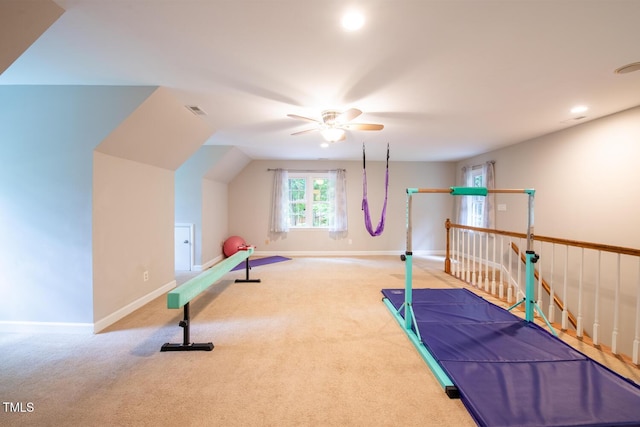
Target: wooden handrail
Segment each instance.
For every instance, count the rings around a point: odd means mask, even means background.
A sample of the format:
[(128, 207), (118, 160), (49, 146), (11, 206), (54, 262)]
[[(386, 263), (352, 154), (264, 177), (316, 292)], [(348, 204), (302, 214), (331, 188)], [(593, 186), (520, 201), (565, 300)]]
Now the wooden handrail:
[[(617, 246), (595, 243), (558, 238), (538, 235), (534, 235), (533, 238), (536, 241), (552, 243), (602, 251), (617, 253), (640, 257), (640, 249)], [(452, 223), (448, 218), (445, 222), (445, 227), (447, 231), (451, 228), (456, 228), (487, 233), (503, 235), (512, 237), (527, 238), (527, 234), (486, 228), (475, 227)]]

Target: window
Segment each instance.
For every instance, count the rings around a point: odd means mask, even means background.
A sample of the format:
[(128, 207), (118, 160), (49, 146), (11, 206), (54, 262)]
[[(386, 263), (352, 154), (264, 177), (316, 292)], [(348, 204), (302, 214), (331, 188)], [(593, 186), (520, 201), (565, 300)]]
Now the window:
[(292, 228), (329, 228), (330, 215), (333, 210), (333, 199), (330, 195), (329, 174), (316, 172), (307, 174), (297, 173), (290, 173), (288, 178), (289, 188), (289, 194), (288, 198), (289, 206), (289, 226)]
[[(484, 227), (485, 225), (484, 217), (485, 211), (485, 204), (486, 196), (470, 196), (470, 208), (468, 211), (469, 216), (467, 223), (468, 225), (476, 227)], [(485, 183), (485, 179), (482, 166), (474, 166), (471, 171), (471, 187), (486, 187)]]
[[(495, 194), (491, 193), (486, 196), (462, 196), (459, 203), (458, 220), (460, 224), (483, 228), (495, 228)], [(472, 167), (466, 166), (462, 168), (462, 185), (468, 187), (484, 187), (490, 190), (495, 188), (495, 162), (490, 161), (481, 165), (477, 165)]]

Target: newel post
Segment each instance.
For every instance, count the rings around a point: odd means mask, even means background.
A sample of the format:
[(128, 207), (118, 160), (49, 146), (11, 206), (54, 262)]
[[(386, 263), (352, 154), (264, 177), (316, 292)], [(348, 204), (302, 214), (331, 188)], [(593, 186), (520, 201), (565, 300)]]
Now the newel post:
[(445, 222), (446, 236), (446, 247), (445, 262), (444, 269), (445, 273), (451, 274), (450, 248), (450, 234), (451, 222), (449, 218), (447, 218)]

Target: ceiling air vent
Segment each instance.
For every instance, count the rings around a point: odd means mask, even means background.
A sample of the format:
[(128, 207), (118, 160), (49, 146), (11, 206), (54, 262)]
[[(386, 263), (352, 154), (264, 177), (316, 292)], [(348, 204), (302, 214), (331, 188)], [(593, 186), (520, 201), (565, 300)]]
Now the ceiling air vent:
[(193, 113), (193, 114), (201, 116), (205, 116), (206, 114), (206, 112), (199, 107), (194, 105), (190, 105), (192, 106), (187, 106), (185, 107)]

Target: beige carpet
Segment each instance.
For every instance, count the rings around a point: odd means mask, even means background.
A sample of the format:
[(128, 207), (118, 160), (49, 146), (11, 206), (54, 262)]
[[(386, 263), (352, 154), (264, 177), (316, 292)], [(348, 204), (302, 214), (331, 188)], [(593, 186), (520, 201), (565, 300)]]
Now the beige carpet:
[[(192, 302), (192, 342), (214, 342), (213, 352), (159, 352), (164, 342), (182, 342), (182, 328), (177, 326), (183, 311), (166, 309), (166, 297), (159, 298), (95, 336), (0, 334), (0, 399), (5, 402), (33, 402), (33, 412), (7, 413), (0, 407), (0, 426), (157, 426), (172, 425), (199, 426), (475, 426), (460, 400), (449, 399), (380, 299), (380, 289), (404, 287), (404, 263), (397, 257), (301, 258), (251, 269), (251, 276), (262, 279), (262, 283), (233, 283), (234, 278), (244, 278), (244, 271), (232, 272)], [(441, 272), (442, 264), (424, 259), (415, 259), (414, 287), (457, 287), (460, 283)]]

